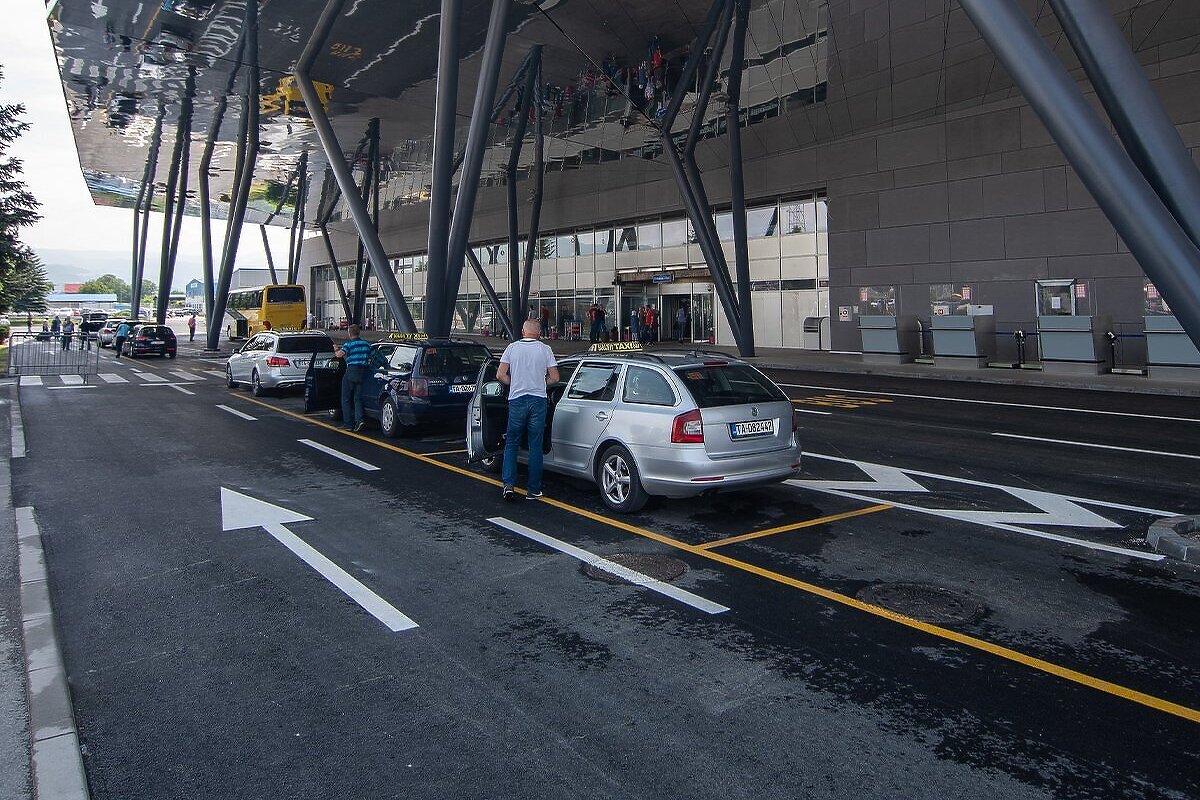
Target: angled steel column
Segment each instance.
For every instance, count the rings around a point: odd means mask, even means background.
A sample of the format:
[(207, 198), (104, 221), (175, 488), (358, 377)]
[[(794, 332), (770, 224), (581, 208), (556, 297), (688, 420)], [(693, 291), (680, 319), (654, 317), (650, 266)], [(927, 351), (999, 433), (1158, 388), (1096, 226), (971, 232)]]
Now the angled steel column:
[(244, 55), (247, 61), (246, 81), (239, 132), (245, 131), (245, 139), (238, 142), (242, 157), (239, 161), (238, 180), (232, 196), (226, 232), (226, 246), (223, 253), (214, 299), (213, 311), (208, 321), (206, 351), (219, 351), (221, 327), (227, 306), (229, 291), (259, 147), (260, 77), (258, 35), (258, 0), (251, 0), (246, 4)]
[(259, 224), (260, 231), (269, 272), (272, 284), (278, 283), (276, 267), (273, 258), (273, 254), (269, 242), (266, 224)]
[(1192, 241), (1200, 247), (1200, 173), (1129, 44), (1104, 3), (1095, 0), (1049, 1), (1122, 140), (1134, 161)]
[(348, 322), (353, 319), (353, 311), (344, 284), (337, 261), (336, 254), (326, 225), (322, 223), (319, 227), (323, 238), (334, 275), (336, 285), (341, 303)]
[[(177, 248), (176, 243), (185, 203), (188, 163), (190, 153), (191, 105), (190, 97), (185, 93), (181, 105), (166, 188), (160, 256), (159, 286), (156, 301), (155, 318), (158, 324), (165, 324)], [(193, 81), (189, 79), (189, 86), (193, 86)]]
[(735, 269), (739, 316), (737, 322), (740, 328), (737, 341), (740, 356), (751, 357), (755, 355), (753, 319), (753, 310), (748, 251), (748, 238), (740, 128), (740, 96), (744, 57), (745, 40), (750, 8), (750, 0), (735, 0), (734, 27), (727, 105), (727, 134), (729, 141), (732, 214), (734, 231)]
[(143, 184), (145, 191), (141, 222), (140, 240), (134, 256), (134, 266), (131, 284), (131, 319), (140, 319), (140, 300), (144, 273), (149, 220), (153, 205), (154, 191), (154, 182), (156, 177), (162, 130), (165, 114), (165, 107), (160, 106), (150, 146)]
[[(522, 324), (523, 314), (521, 302), (521, 260), (519, 252), (519, 245), (517, 167), (523, 147), (523, 141), (528, 125), (528, 118), (532, 107), (535, 85), (538, 73), (537, 69), (527, 69), (518, 107), (518, 120), (513, 133), (513, 140), (506, 168), (506, 185), (508, 213), (510, 291), (509, 318), (512, 324), (505, 326), (510, 333)], [(537, 59), (536, 63), (540, 65), (541, 45), (533, 45), (529, 56)], [(527, 242), (527, 248), (535, 249), (537, 240), (535, 236)]]
[(430, 213), (427, 243), (428, 262), (424, 329), (430, 335), (442, 335), (449, 330), (449, 318), (443, 326), (442, 318), (448, 314), (447, 292), (448, 252), (451, 218), (451, 196), (455, 157), (454, 149), (459, 65), (459, 35), (462, 0), (441, 0), (438, 65), (436, 84)]
[(466, 252), (466, 257), (480, 282), (484, 291), (495, 310), (495, 315), (500, 321), (510, 339), (514, 339), (513, 327), (509, 323), (507, 317), (502, 313), (503, 307), (499, 298), (485, 271), (472, 250), (468, 248)]
[(153, 181), (153, 172), (156, 168), (157, 154), (158, 147), (157, 142), (161, 134), (162, 118), (160, 114), (156, 122), (155, 131), (152, 136), (141, 183), (134, 207), (134, 222), (132, 234), (131, 265), (131, 283), (135, 282), (140, 286), (140, 277), (139, 265), (143, 249), (141, 245), (144, 237), (141, 231), (142, 227), (142, 216), (149, 213), (148, 209), (142, 209)]
[(177, 195), (178, 199), (172, 233), (170, 260), (170, 266), (172, 277), (177, 260), (182, 223), (186, 210), (187, 195), (189, 188), (189, 175), (195, 91), (195, 67), (189, 67), (189, 76), (186, 83), (185, 94), (185, 112), (187, 120), (185, 127), (185, 143), (182, 154), (179, 184)]
[(1086, 100), (1060, 61), (1054, 55), (1020, 8), (1011, 0), (959, 0), (963, 8), (1000, 60), (1141, 266), (1167, 301), (1193, 342), (1200, 342), (1200, 252), (1189, 238)]
[[(527, 248), (521, 283), (521, 309), (527, 308), (528, 303), (536, 243), (540, 235), (540, 217), (544, 192), (544, 181), (545, 177), (544, 160), (545, 139), (543, 121), (543, 93), (542, 68), (540, 58), (536, 70), (535, 92), (533, 101), (535, 110), (535, 149), (533, 170), (535, 179), (534, 192), (531, 205), (529, 243)], [(513, 331), (519, 330), (522, 321), (518, 321)]]
[(338, 185), (371, 261), (392, 314), (401, 332), (415, 332), (416, 328), (406, 301), (393, 273), (389, 267), (387, 257), (367, 209), (360, 196), (334, 131), (309, 74), (343, 5), (345, 0), (329, 0), (296, 66), (293, 74)]
[(300, 263), (302, 259), (305, 225), (304, 221), (307, 207), (307, 197), (309, 189), (309, 181), (307, 171), (301, 173), (299, 183), (296, 216), (298, 222), (297, 231), (295, 235), (295, 255), (289, 267), (288, 278), (288, 283), (294, 284), (298, 281)]
[(507, 18), (513, 0), (493, 0), (491, 14), (481, 62), (463, 166), (459, 178), (459, 182), (451, 224), (447, 254), (443, 305), (439, 322), (444, 322), (444, 327), (431, 332), (437, 335), (449, 335), (454, 303), (458, 293), (473, 216), (483, 158), (489, 129), (492, 123), (491, 110), (494, 101), (507, 31)]
[(296, 245), (297, 229), (301, 222), (303, 210), (302, 199), (305, 192), (308, 156), (309, 151), (305, 150), (300, 157), (294, 174), (297, 190), (297, 197), (294, 205), (289, 237), (288, 271), (287, 270), (288, 283), (294, 283), (294, 265), (296, 261)]

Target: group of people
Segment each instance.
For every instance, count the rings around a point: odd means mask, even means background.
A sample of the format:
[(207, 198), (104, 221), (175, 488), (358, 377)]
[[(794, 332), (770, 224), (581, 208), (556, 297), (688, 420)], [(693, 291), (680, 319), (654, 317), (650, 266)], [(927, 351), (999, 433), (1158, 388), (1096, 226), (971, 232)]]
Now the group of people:
[(653, 305), (641, 305), (631, 310), (630, 317), (630, 326), (631, 340), (638, 341), (644, 345), (659, 341), (660, 314)]
[(588, 308), (587, 317), (589, 324), (589, 339), (591, 343), (596, 343), (607, 340), (609, 335), (606, 326), (606, 317), (607, 313), (604, 307), (598, 303), (594, 303)]

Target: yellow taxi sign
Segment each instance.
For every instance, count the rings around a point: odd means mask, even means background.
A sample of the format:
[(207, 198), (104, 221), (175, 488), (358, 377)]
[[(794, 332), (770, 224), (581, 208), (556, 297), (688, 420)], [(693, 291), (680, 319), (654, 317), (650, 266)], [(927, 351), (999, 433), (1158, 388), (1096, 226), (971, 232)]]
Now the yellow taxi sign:
[(635, 341), (619, 341), (615, 342), (602, 342), (591, 344), (587, 351), (590, 353), (615, 352), (639, 352), (643, 350), (642, 343)]
[(386, 337), (385, 341), (395, 342), (410, 341), (427, 341), (429, 337), (424, 333), (413, 333), (395, 332)]

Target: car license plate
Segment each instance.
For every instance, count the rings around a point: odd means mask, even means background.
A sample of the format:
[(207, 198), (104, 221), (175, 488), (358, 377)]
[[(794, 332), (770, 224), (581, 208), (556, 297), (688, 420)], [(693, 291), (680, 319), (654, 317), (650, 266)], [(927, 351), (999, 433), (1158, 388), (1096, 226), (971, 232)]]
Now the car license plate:
[(449, 393), (456, 394), (460, 394), (473, 393), (475, 388), (475, 384), (460, 384), (458, 385), (451, 385), (449, 388)]
[(307, 368), (309, 364), (309, 359), (294, 359), (293, 362), (296, 368)]
[(761, 420), (730, 423), (731, 438), (736, 440), (740, 439), (771, 435), (775, 434), (775, 424), (773, 419), (769, 420)]

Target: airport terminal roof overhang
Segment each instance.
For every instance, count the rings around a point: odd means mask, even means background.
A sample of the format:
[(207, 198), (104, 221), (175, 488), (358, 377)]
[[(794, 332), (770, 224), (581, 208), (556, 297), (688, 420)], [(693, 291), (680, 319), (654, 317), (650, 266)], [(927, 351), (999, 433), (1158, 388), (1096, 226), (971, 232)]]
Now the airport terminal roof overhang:
[[(131, 207), (138, 193), (156, 120), (164, 116), (157, 174), (159, 197), (190, 72), (195, 87), (190, 160), (195, 166), (236, 62), (245, 3), (238, 0), (61, 0), (51, 9), (50, 22), (82, 167), (96, 203)], [(643, 92), (639, 67), (658, 49), (670, 65), (681, 62), (709, 10), (710, 0), (547, 0), (540, 5), (512, 4), (499, 87), (502, 91), (534, 44), (543, 45), (543, 108), (550, 119), (545, 157), (591, 164), (653, 145), (658, 133), (644, 113), (632, 113), (625, 94)], [(352, 154), (372, 118), (381, 118), (384, 207), (425, 200), (431, 172), (433, 115), (440, 15), (438, 0), (348, 0), (312, 71), (313, 78), (331, 87), (328, 109), (343, 149)], [(247, 221), (269, 221), (303, 152), (308, 152), (310, 181), (306, 218), (311, 222), (317, 215), (326, 160), (310, 122), (286, 103), (293, 68), (324, 5), (324, 0), (264, 0), (260, 1), (261, 147)], [(820, 101), (827, 71), (826, 0), (775, 0), (755, 5), (750, 28), (744, 108), (800, 93), (808, 103)], [(491, 6), (490, 0), (463, 0), (457, 143), (464, 144)], [(239, 101), (245, 85), (243, 69), (220, 126), (213, 172), (213, 200), (227, 197), (231, 187)], [(501, 119), (492, 129), (482, 180), (497, 175), (508, 157), (511, 134)], [(194, 181), (189, 194), (189, 213), (196, 213)], [(523, 168), (533, 161), (528, 145), (520, 158)], [(723, 111), (715, 102), (711, 115), (714, 123)], [(221, 217), (225, 207), (215, 202), (211, 213)], [(687, 128), (686, 108), (676, 128)], [(290, 212), (274, 218), (286, 224)]]

